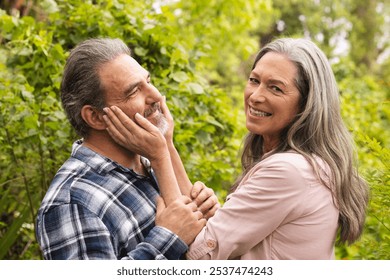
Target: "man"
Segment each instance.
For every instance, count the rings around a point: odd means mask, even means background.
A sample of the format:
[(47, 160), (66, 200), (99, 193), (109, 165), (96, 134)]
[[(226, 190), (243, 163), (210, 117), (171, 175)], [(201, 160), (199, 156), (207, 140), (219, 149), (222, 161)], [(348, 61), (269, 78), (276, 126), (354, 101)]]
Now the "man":
[(50, 186), (38, 212), (36, 234), (45, 259), (179, 259), (186, 251), (189, 245), (206, 223), (205, 217), (211, 217), (219, 204), (209, 189), (193, 189), (197, 196), (189, 199), (191, 188), (175, 148), (170, 150), (171, 154), (154, 155), (147, 159), (138, 154), (136, 149), (128, 150), (114, 141), (106, 130), (103, 107), (116, 105), (132, 119), (137, 113), (144, 116), (159, 129), (170, 136), (174, 132), (171, 118), (167, 121), (162, 111), (167, 111), (166, 104), (158, 90), (150, 83), (150, 74), (133, 59), (127, 46), (120, 39), (91, 39), (83, 42), (71, 51), (65, 67), (61, 88), (62, 103), (70, 122), (82, 139), (75, 142), (70, 157), (58, 171)]

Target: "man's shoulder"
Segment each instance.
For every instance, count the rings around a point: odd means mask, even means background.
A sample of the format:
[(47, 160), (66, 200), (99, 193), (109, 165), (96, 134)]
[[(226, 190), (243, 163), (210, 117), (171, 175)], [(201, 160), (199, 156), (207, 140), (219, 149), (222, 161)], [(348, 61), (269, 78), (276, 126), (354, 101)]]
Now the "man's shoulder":
[(48, 207), (48, 206), (64, 204), (70, 203), (71, 197), (70, 193), (71, 189), (75, 182), (84, 176), (89, 170), (88, 166), (83, 162), (70, 156), (70, 158), (64, 162), (55, 175), (49, 187), (43, 200), (42, 205)]
[(41, 208), (47, 210), (50, 208), (68, 204), (76, 204), (87, 208), (94, 212), (93, 209), (100, 209), (102, 204), (107, 203), (107, 200), (114, 199), (118, 193), (126, 193), (127, 201), (139, 199), (138, 189), (143, 192), (148, 196), (154, 196), (155, 190), (149, 186), (153, 185), (148, 180), (137, 177), (131, 170), (128, 170), (112, 161), (86, 148), (78, 146), (72, 153), (71, 157), (67, 159), (57, 172), (53, 179), (42, 203)]
[(60, 167), (53, 179), (42, 203), (42, 207), (48, 208), (64, 204), (74, 204), (83, 205), (88, 208), (97, 206), (96, 207), (110, 197), (114, 197), (116, 193), (129, 192), (136, 185), (143, 184), (143, 181), (136, 177), (129, 171), (122, 170), (114, 165), (95, 158), (88, 158), (89, 161), (83, 161), (82, 159), (72, 156)]

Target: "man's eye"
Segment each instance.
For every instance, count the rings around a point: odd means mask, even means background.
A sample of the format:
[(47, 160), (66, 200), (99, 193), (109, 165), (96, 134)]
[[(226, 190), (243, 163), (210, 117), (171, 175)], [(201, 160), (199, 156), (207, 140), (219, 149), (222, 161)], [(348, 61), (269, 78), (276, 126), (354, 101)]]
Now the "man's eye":
[(126, 95), (126, 99), (128, 99), (136, 95), (139, 89), (138, 90), (138, 86), (137, 88), (133, 89), (134, 90)]
[(249, 80), (249, 82), (256, 84), (259, 84), (259, 82), (256, 78), (250, 77)]

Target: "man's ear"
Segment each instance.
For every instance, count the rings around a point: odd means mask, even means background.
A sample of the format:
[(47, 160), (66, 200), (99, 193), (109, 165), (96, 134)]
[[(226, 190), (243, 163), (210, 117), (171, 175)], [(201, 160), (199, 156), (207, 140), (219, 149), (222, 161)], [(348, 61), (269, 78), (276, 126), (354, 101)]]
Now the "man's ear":
[(107, 126), (103, 119), (103, 116), (104, 112), (90, 105), (84, 105), (82, 109), (81, 110), (81, 115), (83, 119), (92, 129), (99, 130), (105, 130)]

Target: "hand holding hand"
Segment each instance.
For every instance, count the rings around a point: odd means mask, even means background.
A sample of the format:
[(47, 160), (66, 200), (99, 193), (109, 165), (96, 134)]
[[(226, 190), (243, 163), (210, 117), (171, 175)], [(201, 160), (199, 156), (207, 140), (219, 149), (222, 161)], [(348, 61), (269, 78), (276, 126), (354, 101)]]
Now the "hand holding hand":
[(185, 196), (182, 196), (166, 206), (164, 200), (160, 197), (158, 197), (157, 202), (156, 218), (155, 223), (156, 225), (164, 227), (168, 229), (177, 235), (188, 245), (192, 243), (197, 235), (205, 225), (207, 221), (203, 218), (203, 214), (197, 210), (197, 206), (191, 200), (191, 199)]
[(199, 181), (197, 181), (194, 185), (191, 191), (191, 197), (195, 203), (198, 207), (199, 211), (201, 211), (204, 216), (204, 218), (208, 219), (213, 216), (214, 216), (215, 212), (220, 208), (220, 203), (219, 205), (218, 199), (213, 190), (213, 189), (209, 188), (203, 183)]

